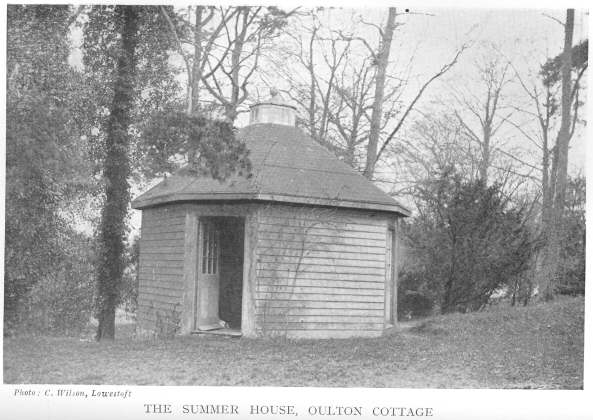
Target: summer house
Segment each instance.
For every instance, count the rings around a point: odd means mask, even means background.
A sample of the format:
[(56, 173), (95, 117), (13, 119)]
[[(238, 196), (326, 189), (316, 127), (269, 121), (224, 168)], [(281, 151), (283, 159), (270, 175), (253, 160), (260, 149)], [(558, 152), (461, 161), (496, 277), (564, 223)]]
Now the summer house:
[(135, 199), (132, 208), (142, 210), (139, 274), (138, 325), (141, 330), (152, 331), (173, 324), (177, 333), (226, 333), (251, 337), (261, 335), (281, 335), (291, 338), (336, 338), (356, 336), (378, 336), (396, 322), (398, 248), (397, 243), (399, 219), (410, 214), (408, 210), (295, 126), (296, 110), (276, 94), (268, 101), (251, 107), (250, 124), (239, 131), (238, 137), (250, 149), (251, 177), (234, 176), (222, 183), (212, 178), (193, 175), (183, 169)]

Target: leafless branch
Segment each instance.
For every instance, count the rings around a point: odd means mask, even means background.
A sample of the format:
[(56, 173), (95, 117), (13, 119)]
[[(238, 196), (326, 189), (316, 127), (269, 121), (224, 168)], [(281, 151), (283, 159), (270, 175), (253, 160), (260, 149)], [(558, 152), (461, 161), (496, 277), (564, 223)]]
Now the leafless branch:
[(542, 13), (542, 15), (558, 23), (563, 27), (565, 26), (565, 23), (558, 19), (545, 13)]
[(432, 82), (440, 77), (451, 69), (457, 62), (461, 54), (466, 48), (465, 44), (460, 50), (458, 50), (454, 57), (450, 62), (446, 64), (434, 75), (427, 81), (423, 85), (420, 89), (415, 97), (412, 101), (408, 106), (403, 115), (396, 126), (389, 135), (382, 145), (377, 154), (376, 159), (377, 161), (385, 149), (399, 130), (405, 121), (410, 112), (414, 107), (416, 103), (420, 98), (426, 89)]

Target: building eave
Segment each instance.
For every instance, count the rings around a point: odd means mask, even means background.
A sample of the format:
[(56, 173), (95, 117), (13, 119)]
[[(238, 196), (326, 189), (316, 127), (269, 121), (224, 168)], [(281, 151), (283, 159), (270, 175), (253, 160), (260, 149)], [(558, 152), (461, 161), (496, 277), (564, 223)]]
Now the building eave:
[(162, 195), (152, 198), (148, 198), (132, 201), (132, 208), (140, 210), (158, 205), (165, 204), (185, 202), (222, 201), (250, 201), (295, 204), (297, 204), (354, 209), (395, 213), (402, 217), (407, 217), (411, 215), (411, 211), (402, 205), (397, 203), (391, 204), (376, 202), (349, 201), (345, 200), (298, 196), (294, 195), (272, 194), (240, 193), (209, 193), (200, 194), (190, 193), (186, 194), (182, 193), (175, 193), (173, 194)]

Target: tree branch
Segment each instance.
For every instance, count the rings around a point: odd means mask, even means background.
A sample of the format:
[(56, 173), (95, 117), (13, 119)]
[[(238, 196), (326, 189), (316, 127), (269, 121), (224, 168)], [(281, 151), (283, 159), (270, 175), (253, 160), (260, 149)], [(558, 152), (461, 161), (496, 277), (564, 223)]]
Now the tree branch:
[(394, 129), (389, 135), (379, 150), (375, 159), (375, 161), (378, 161), (381, 155), (387, 146), (391, 141), (395, 135), (399, 130), (405, 121), (410, 112), (414, 107), (416, 103), (420, 98), (426, 89), (432, 82), (440, 77), (451, 69), (457, 62), (461, 54), (466, 48), (465, 44), (456, 54), (452, 60), (452, 61), (446, 64), (434, 75), (427, 81), (423, 85), (413, 100), (409, 105), (405, 111), (402, 117)]
[(192, 108), (191, 99), (192, 73), (191, 64), (188, 57), (185, 54), (180, 40), (173, 22), (167, 13), (164, 6), (158, 6), (161, 13), (166, 20), (168, 24), (170, 31), (174, 37), (179, 54), (181, 55), (184, 61), (186, 67), (187, 75), (187, 81), (188, 85), (187, 90), (187, 112), (190, 113)]

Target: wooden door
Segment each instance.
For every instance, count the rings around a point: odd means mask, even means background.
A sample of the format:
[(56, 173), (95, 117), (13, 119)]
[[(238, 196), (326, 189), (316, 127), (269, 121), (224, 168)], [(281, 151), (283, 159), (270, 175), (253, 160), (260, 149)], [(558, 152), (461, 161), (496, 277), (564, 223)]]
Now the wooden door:
[(220, 232), (215, 223), (210, 220), (205, 219), (200, 222), (199, 245), (199, 258), (197, 294), (197, 318), (196, 323), (198, 329), (207, 330), (219, 328), (219, 296), (220, 282), (219, 278), (220, 274)]

